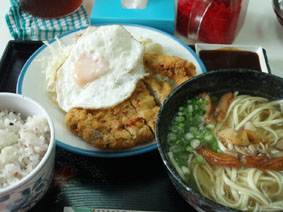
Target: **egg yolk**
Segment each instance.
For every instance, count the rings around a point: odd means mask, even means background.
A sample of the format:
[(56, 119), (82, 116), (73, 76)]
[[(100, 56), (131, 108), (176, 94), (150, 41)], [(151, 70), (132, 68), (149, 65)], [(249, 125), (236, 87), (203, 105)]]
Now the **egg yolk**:
[(73, 79), (78, 86), (82, 87), (89, 83), (94, 81), (106, 73), (109, 69), (109, 61), (105, 58), (103, 56), (99, 56), (96, 54), (91, 54), (83, 53), (76, 62), (75, 65), (74, 70), (72, 75)]

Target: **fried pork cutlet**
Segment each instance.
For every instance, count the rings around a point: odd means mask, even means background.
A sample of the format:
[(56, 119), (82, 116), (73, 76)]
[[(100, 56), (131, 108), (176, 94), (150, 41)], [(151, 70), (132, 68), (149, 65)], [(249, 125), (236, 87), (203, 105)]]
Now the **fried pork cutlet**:
[[(160, 106), (171, 92), (172, 92), (175, 87), (181, 84), (192, 77), (196, 75), (195, 67), (194, 64), (183, 59), (175, 56), (165, 56), (160, 54), (150, 53), (144, 53), (143, 61), (146, 71), (150, 73), (150, 75), (144, 79), (145, 84), (146, 82), (147, 87), (150, 91), (150, 93), (154, 96), (157, 103)], [(167, 80), (163, 80), (158, 76), (162, 76), (167, 78)]]
[(155, 105), (154, 99), (146, 88), (144, 83), (141, 80), (138, 84), (136, 89), (131, 97), (127, 100), (112, 108), (106, 109), (87, 109), (75, 108), (70, 110), (65, 117), (66, 126), (73, 133), (81, 137), (88, 142), (99, 148), (124, 149), (140, 143), (145, 143), (154, 139), (154, 129), (150, 127), (155, 127), (155, 117), (159, 109), (159, 107)]
[(175, 56), (166, 56), (159, 54), (149, 53), (145, 53), (143, 59), (143, 61), (144, 65), (148, 72), (152, 72), (154, 74), (159, 74), (167, 77), (172, 80), (178, 85), (182, 84), (185, 81), (196, 75), (196, 72), (194, 64), (183, 59)]
[(150, 77), (146, 77), (143, 81), (145, 82), (146, 86), (150, 93), (154, 98), (157, 105), (160, 106), (161, 106), (164, 101), (167, 97), (173, 90), (176, 86), (177, 85), (173, 85), (167, 81), (161, 81), (156, 78), (149, 76)]
[[(194, 65), (180, 58), (153, 54), (145, 54), (144, 61), (145, 68), (151, 74), (143, 80), (140, 80), (135, 90), (130, 98), (114, 107), (107, 109), (89, 109), (75, 108), (70, 110), (65, 117), (65, 124), (70, 131), (96, 147), (106, 149), (123, 149), (132, 147), (138, 144), (149, 142), (154, 140), (156, 119), (160, 106), (173, 89), (172, 81), (177, 85), (178, 85), (195, 75), (195, 69)], [(162, 75), (171, 80), (172, 82), (160, 80), (154, 75)]]

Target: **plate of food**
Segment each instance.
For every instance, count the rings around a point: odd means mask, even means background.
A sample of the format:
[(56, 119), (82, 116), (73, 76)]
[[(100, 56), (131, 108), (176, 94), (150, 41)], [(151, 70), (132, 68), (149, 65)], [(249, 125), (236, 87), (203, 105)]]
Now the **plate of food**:
[(198, 74), (206, 72), (204, 65), (192, 49), (184, 43), (173, 36), (164, 32), (149, 27), (136, 25), (101, 25), (97, 26), (90, 26), (65, 33), (57, 38), (47, 42), (34, 53), (25, 64), (19, 76), (17, 86), (17, 93), (25, 95), (39, 102), (48, 112), (53, 120), (55, 128), (55, 136), (57, 145), (65, 149), (79, 154), (98, 157), (120, 157), (136, 155), (150, 151), (157, 148), (155, 137), (155, 122), (160, 107), (168, 95), (179, 85)]

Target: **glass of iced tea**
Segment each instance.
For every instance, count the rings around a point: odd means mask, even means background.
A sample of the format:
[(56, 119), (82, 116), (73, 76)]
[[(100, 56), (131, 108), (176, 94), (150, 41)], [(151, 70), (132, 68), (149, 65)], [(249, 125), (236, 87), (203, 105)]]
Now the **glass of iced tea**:
[(44, 18), (58, 18), (66, 16), (76, 11), (81, 5), (83, 0), (20, 0), (21, 6), (23, 10), (34, 16)]

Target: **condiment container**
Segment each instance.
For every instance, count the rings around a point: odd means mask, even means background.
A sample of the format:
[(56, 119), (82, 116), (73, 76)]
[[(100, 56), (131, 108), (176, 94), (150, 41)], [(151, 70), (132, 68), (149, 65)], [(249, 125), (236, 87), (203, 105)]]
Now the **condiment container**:
[(248, 0), (178, 0), (177, 17), (176, 29), (180, 34), (193, 40), (207, 43), (226, 44), (231, 44), (236, 36), (239, 30), (242, 26), (246, 13), (248, 4)]
[(220, 70), (238, 69), (255, 70), (267, 73), (271, 73), (271, 72), (265, 50), (260, 46), (237, 45), (225, 44), (215, 44), (195, 43), (195, 49), (196, 53), (200, 58), (205, 66), (207, 71)]

